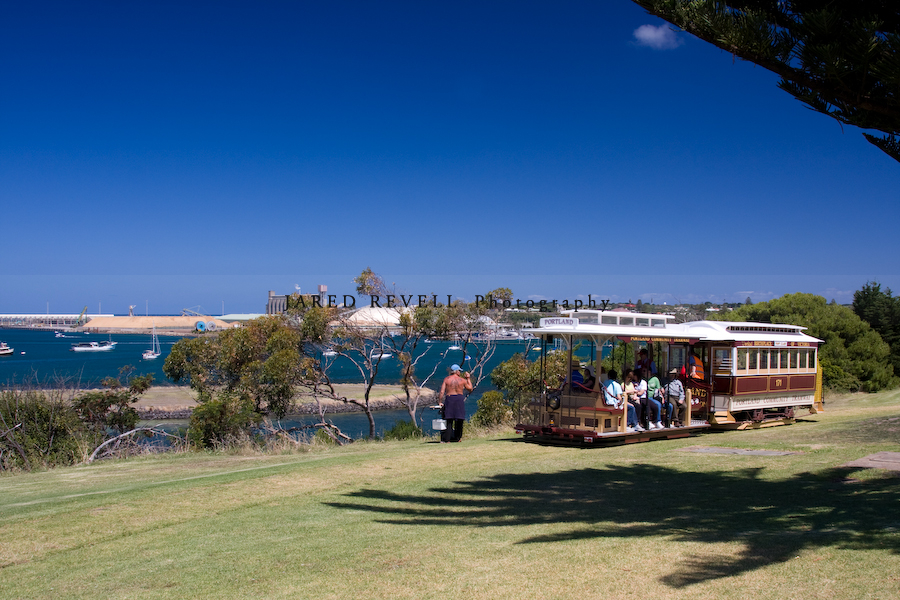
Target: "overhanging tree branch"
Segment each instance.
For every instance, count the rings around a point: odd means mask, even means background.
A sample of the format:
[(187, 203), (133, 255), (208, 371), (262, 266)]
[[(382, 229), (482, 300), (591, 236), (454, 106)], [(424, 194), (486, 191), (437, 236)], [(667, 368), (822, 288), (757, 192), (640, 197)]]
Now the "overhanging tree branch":
[(900, 46), (900, 4), (889, 0), (856, 0), (852, 3), (803, 0), (632, 0), (649, 12), (735, 56), (761, 66), (782, 77), (778, 86), (814, 110), (830, 116), (842, 123), (882, 132), (882, 137), (865, 134), (866, 139), (900, 162), (900, 103), (897, 94), (900, 89), (900, 58), (897, 51)]

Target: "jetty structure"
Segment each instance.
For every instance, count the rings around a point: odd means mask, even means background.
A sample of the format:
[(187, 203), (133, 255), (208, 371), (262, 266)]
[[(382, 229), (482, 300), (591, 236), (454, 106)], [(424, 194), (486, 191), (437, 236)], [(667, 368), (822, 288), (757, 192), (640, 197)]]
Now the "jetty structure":
[(166, 334), (183, 335), (199, 331), (211, 331), (240, 326), (241, 319), (225, 319), (218, 317), (191, 315), (175, 316), (117, 316), (110, 314), (87, 315), (61, 314), (0, 314), (0, 327), (5, 328), (30, 329), (61, 329), (83, 331), (94, 333), (147, 333), (153, 330), (154, 322), (159, 333)]
[(15, 314), (0, 314), (0, 328), (20, 328), (24, 329), (39, 328), (47, 329), (72, 328), (81, 326), (90, 319), (101, 317), (113, 317), (113, 314), (102, 314), (88, 315), (84, 311), (80, 314), (27, 314), (23, 313)]

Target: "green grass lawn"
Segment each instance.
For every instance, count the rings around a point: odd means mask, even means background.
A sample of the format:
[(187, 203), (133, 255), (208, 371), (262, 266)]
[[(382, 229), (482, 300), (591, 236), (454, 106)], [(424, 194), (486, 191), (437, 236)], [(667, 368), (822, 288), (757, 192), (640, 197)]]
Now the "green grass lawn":
[[(825, 414), (810, 416), (789, 427), (702, 435), (687, 439), (601, 449), (551, 447), (522, 442), (512, 434), (467, 439), (456, 445), (426, 441), (367, 443), (274, 456), (196, 454), (150, 457), (0, 477), (0, 598), (712, 598), (900, 598), (900, 476), (890, 471), (841, 467), (847, 462), (878, 451), (900, 451), (900, 391), (833, 400)], [(704, 454), (682, 451), (691, 445), (793, 451), (783, 456)]]

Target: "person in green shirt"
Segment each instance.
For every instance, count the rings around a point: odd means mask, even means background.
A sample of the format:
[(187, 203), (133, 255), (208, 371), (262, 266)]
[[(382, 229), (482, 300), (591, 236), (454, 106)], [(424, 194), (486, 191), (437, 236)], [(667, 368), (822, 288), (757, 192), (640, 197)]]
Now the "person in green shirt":
[(664, 427), (661, 421), (662, 407), (662, 403), (659, 397), (658, 391), (661, 386), (660, 381), (654, 373), (647, 382), (647, 401), (651, 408), (648, 415), (656, 414), (657, 420), (654, 424), (651, 419), (649, 425), (649, 429), (662, 429)]

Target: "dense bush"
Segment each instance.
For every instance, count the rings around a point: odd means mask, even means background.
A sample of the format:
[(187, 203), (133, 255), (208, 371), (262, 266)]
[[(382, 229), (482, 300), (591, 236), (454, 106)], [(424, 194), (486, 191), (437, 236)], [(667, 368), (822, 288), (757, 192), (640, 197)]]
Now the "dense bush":
[(259, 424), (263, 417), (254, 410), (254, 403), (247, 395), (223, 393), (214, 398), (201, 403), (192, 410), (188, 432), (190, 442), (200, 447), (212, 447), (218, 445), (226, 445), (234, 441), (246, 439), (251, 428)]
[(522, 407), (541, 395), (545, 382), (551, 387), (557, 386), (566, 377), (567, 356), (566, 352), (551, 352), (546, 355), (544, 364), (546, 381), (541, 379), (541, 363), (537, 361), (531, 361), (523, 354), (516, 354), (508, 360), (501, 363), (491, 372), (491, 382), (502, 391), (511, 410), (515, 413)]
[(410, 421), (398, 421), (393, 427), (385, 431), (383, 437), (384, 440), (399, 440), (412, 439), (422, 437), (423, 433), (419, 427)]
[(477, 426), (490, 427), (512, 421), (514, 417), (513, 409), (510, 403), (502, 393), (498, 391), (487, 391), (478, 400), (478, 407), (476, 411), (470, 419), (472, 424)]
[(45, 392), (38, 390), (5, 390), (0, 393), (0, 470), (21, 469), (30, 470), (36, 468), (73, 464), (82, 458), (89, 434), (71, 406), (58, 391)]
[(862, 289), (855, 292), (852, 306), (855, 313), (875, 330), (890, 347), (890, 357), (895, 377), (900, 375), (900, 297), (894, 297), (889, 287), (882, 291), (878, 282), (869, 282)]
[(142, 376), (132, 377), (133, 367), (127, 366), (121, 369), (119, 378), (107, 377), (102, 382), (105, 389), (80, 393), (73, 401), (74, 409), (85, 425), (101, 438), (112, 432), (119, 435), (135, 428), (139, 418), (137, 411), (132, 405), (137, 402), (139, 396), (151, 387), (153, 378), (152, 374)]

